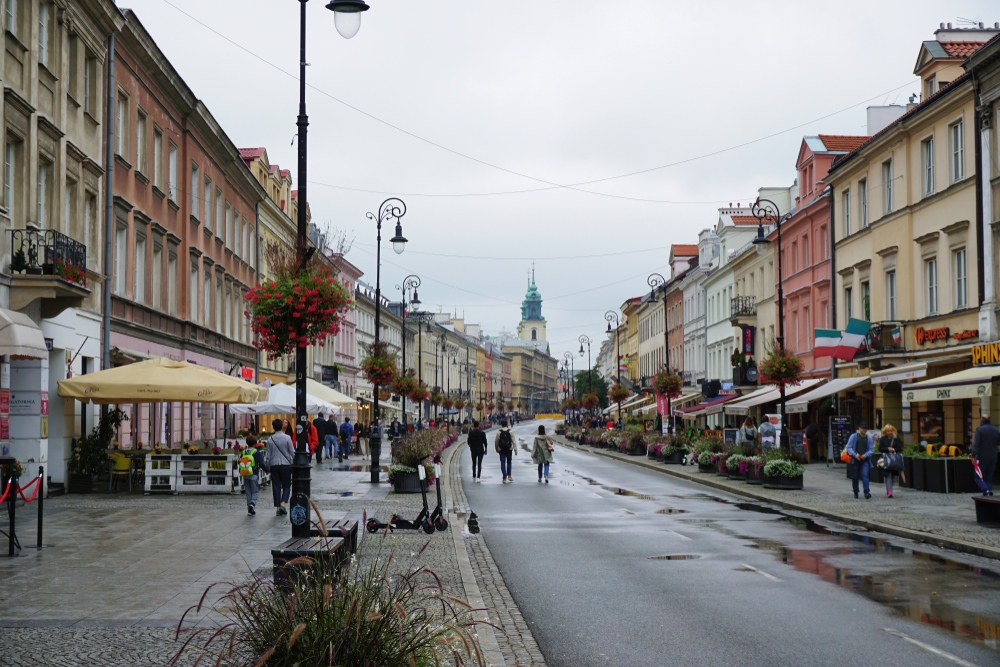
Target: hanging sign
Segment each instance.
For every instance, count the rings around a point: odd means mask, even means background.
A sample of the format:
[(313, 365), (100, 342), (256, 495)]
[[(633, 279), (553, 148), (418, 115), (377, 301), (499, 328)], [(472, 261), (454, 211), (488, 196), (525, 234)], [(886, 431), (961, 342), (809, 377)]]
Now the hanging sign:
[(0, 415), (0, 440), (9, 440), (9, 417), (6, 415)]
[(751, 325), (739, 325), (742, 331), (741, 336), (741, 352), (745, 355), (753, 355), (755, 351), (755, 334), (756, 328)]
[(46, 417), (49, 413), (49, 401), (48, 392), (41, 392), (41, 410), (40, 414)]

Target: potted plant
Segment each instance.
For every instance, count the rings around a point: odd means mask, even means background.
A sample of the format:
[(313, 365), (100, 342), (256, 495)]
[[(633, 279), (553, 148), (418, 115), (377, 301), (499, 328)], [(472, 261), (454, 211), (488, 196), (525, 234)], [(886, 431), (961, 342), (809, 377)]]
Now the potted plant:
[(728, 477), (728, 469), (726, 464), (729, 454), (724, 452), (717, 452), (712, 454), (712, 461), (716, 468), (716, 475), (724, 477)]
[(393, 442), (391, 447), (393, 464), (389, 468), (389, 479), (395, 493), (420, 493), (420, 481), (417, 467), (423, 459), (428, 485), (433, 481), (434, 466), (430, 459), (433, 452), (443, 450), (447, 438), (442, 431), (426, 430), (409, 433)]
[(119, 408), (109, 410), (107, 414), (94, 428), (88, 436), (72, 440), (69, 467), (70, 474), (68, 488), (69, 493), (91, 493), (94, 477), (108, 471), (108, 447), (123, 422), (128, 421), (128, 415)]
[(346, 288), (337, 278), (337, 268), (320, 252), (315, 252), (305, 243), (297, 244), (293, 252), (289, 252), (284, 244), (269, 241), (264, 247), (264, 258), (271, 270), (272, 279), (259, 283), (247, 293), (244, 315), (249, 318), (257, 345), (271, 360), (293, 353), (296, 349), (315, 344), (324, 347), (326, 338), (339, 334), (341, 319), (353, 302)]
[(766, 463), (763, 469), (764, 476), (763, 483), (764, 488), (791, 490), (801, 490), (803, 486), (803, 476), (805, 469), (803, 465), (784, 459), (775, 459)]
[(647, 452), (647, 446), (643, 436), (641, 433), (631, 433), (624, 441), (623, 445), (627, 454), (633, 456), (645, 456)]
[(746, 468), (743, 464), (747, 457), (739, 453), (735, 453), (728, 457), (726, 461), (726, 466), (729, 478), (740, 481), (745, 481), (747, 476)]
[(38, 263), (38, 254), (37, 245), (28, 240), (28, 259), (26, 269), (26, 273), (30, 275), (41, 275), (43, 271), (42, 267)]
[(745, 474), (745, 481), (750, 484), (759, 485), (763, 483), (763, 469), (765, 462), (763, 456), (751, 456), (745, 458), (740, 465)]
[(13, 254), (10, 266), (10, 271), (13, 273), (20, 273), (25, 272), (28, 267), (28, 264), (24, 249), (21, 247), (16, 250)]
[(702, 473), (711, 473), (716, 472), (716, 466), (713, 461), (713, 454), (707, 451), (703, 451), (697, 456), (698, 467), (698, 471)]

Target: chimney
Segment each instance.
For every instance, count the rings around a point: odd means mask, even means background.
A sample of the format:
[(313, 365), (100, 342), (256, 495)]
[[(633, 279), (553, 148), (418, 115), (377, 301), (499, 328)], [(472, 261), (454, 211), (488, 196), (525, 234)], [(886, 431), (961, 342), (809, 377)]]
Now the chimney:
[(917, 104), (917, 95), (913, 93), (909, 98), (908, 104), (906, 106), (906, 110), (907, 112), (914, 108)]

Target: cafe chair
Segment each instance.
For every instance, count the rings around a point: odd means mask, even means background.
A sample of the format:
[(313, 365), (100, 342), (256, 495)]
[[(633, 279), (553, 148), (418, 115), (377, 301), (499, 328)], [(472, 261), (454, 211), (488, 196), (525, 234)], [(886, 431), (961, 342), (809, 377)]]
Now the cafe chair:
[(119, 478), (124, 477), (129, 485), (129, 491), (132, 491), (131, 466), (131, 460), (124, 456), (112, 456), (110, 459), (110, 468), (109, 493), (113, 490)]
[(132, 466), (131, 470), (130, 489), (133, 484), (140, 488), (144, 488), (145, 480), (146, 461), (144, 456), (137, 456), (131, 459)]

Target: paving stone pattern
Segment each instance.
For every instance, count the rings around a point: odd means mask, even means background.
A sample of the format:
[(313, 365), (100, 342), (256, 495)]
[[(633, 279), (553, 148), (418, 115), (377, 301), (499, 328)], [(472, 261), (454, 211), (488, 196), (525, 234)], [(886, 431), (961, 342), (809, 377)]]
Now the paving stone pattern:
[[(473, 534), (465, 530), (463, 536), (468, 555), (485, 604), (489, 609), (490, 622), (495, 626), (494, 633), (507, 667), (544, 667), (546, 663), (543, 655), (495, 563), (488, 547), (481, 534)], [(452, 458), (449, 472), (454, 508), (457, 512), (467, 513), (471, 510), (464, 490), (460, 467), (461, 458), (457, 453)]]

